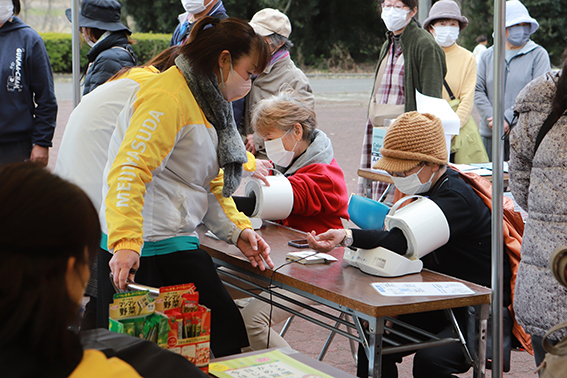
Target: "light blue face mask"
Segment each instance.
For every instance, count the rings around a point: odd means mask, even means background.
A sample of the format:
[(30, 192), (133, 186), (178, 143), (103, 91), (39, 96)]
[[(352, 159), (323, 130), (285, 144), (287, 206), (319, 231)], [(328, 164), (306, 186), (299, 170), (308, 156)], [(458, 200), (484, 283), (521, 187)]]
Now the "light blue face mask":
[(516, 25), (508, 28), (508, 35), (507, 40), (511, 45), (516, 46), (522, 46), (529, 40), (531, 33), (530, 34), (531, 27), (524, 25)]

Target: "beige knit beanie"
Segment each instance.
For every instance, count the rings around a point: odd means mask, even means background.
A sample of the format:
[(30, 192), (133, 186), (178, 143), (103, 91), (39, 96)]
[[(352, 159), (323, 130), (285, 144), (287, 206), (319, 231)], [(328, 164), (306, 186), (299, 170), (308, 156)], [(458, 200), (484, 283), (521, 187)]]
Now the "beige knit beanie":
[(400, 115), (390, 126), (385, 134), (383, 146), (380, 150), (382, 156), (375, 164), (372, 168), (385, 170), (389, 172), (405, 172), (415, 167), (424, 161), (444, 165), (448, 163), (448, 154), (443, 127), (440, 119), (431, 114), (412, 111)]

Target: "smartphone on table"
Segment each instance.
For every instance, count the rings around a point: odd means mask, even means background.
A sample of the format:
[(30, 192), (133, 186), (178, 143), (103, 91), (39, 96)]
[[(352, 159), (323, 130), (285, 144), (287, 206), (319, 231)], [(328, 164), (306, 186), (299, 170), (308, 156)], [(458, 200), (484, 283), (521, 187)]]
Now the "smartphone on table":
[(305, 239), (296, 239), (298, 240), (294, 240), (288, 241), (288, 245), (289, 245), (296, 248), (309, 248), (309, 245), (307, 240)]

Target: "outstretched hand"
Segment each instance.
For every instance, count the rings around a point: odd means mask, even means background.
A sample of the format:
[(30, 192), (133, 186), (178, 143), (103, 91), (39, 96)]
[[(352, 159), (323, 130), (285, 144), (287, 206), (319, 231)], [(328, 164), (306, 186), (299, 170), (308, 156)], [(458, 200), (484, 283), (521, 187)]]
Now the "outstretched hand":
[(310, 248), (319, 252), (328, 252), (330, 251), (342, 242), (346, 235), (344, 229), (331, 229), (321, 234), (317, 235), (314, 230), (307, 234), (307, 239)]
[(250, 261), (253, 267), (259, 267), (262, 271), (266, 269), (265, 263), (269, 268), (273, 269), (274, 265), (270, 257), (270, 248), (263, 238), (258, 235), (254, 230), (249, 228), (242, 231), (236, 245), (241, 251)]

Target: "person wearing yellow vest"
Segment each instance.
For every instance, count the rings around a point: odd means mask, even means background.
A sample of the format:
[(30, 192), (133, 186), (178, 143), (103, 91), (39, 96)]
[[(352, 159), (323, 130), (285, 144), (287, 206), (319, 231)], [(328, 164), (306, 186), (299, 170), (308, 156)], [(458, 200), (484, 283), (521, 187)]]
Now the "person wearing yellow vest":
[[(252, 228), (248, 218), (237, 210), (233, 201), (226, 201), (239, 186), (242, 176), (243, 164), (249, 160), (245, 147), (236, 128), (230, 103), (246, 95), (251, 87), (250, 76), (264, 70), (269, 60), (269, 49), (266, 43), (245, 21), (233, 18), (220, 20), (205, 16), (194, 25), (188, 41), (182, 45), (174, 66), (145, 82), (144, 86), (132, 97), (120, 115), (109, 145), (108, 160), (104, 173), (103, 202), (101, 210), (103, 233), (102, 251), (99, 255), (99, 297), (98, 318), (104, 320), (114, 292), (107, 275), (112, 271), (115, 285), (124, 290), (127, 278), (151, 286), (158, 287), (192, 282), (196, 285), (201, 303), (212, 310), (211, 349), (216, 357), (237, 353), (248, 344), (245, 327), (238, 309), (220, 280), (210, 257), (200, 246), (196, 227), (202, 223), (220, 239), (237, 246), (250, 261), (253, 267), (273, 268), (268, 245)], [(223, 168), (221, 186), (218, 169)]]

